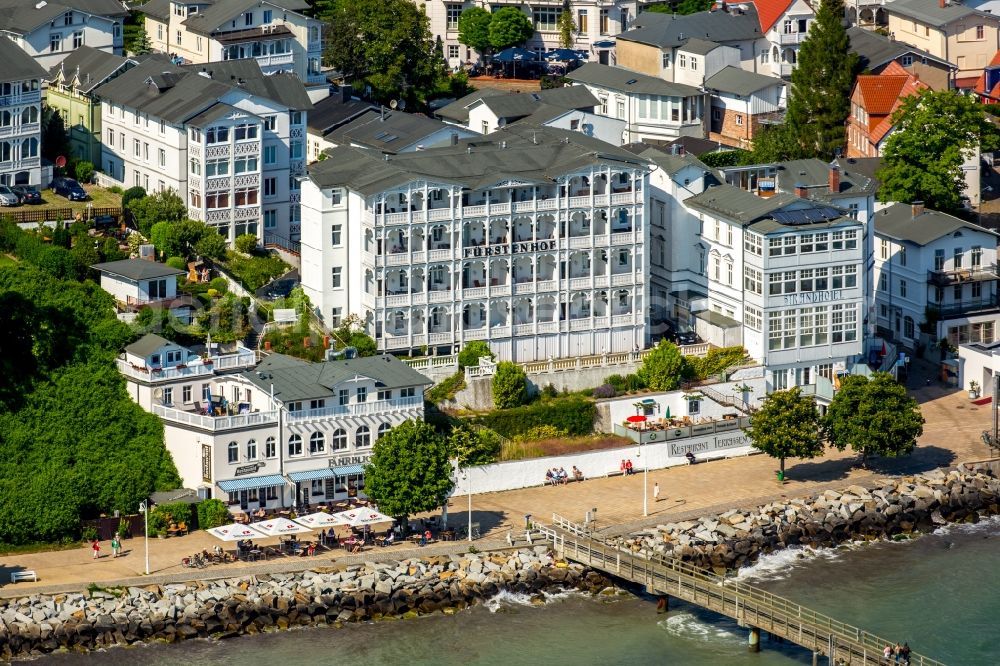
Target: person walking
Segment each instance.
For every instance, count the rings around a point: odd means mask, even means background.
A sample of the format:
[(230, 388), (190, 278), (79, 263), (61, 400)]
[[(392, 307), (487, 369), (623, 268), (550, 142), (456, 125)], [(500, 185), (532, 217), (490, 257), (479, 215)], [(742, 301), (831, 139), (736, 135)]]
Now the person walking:
[(92, 542), (91, 546), (92, 550), (92, 559), (99, 559), (100, 545), (98, 539), (95, 538)]
[(893, 649), (891, 645), (887, 644), (883, 650), (883, 654), (886, 665), (891, 664), (892, 661)]
[(660, 496), (660, 491), (658, 483), (654, 483), (653, 494), (654, 502), (658, 502), (660, 499), (659, 494)]
[(900, 651), (902, 659), (903, 664), (906, 666), (910, 666), (910, 659), (911, 649), (905, 641)]
[(895, 663), (897, 664), (901, 663), (902, 655), (902, 650), (901, 646), (898, 642), (895, 646), (893, 651), (895, 659)]
[(117, 558), (119, 555), (121, 547), (119, 537), (116, 533), (112, 538), (111, 542), (111, 546), (113, 554), (113, 558)]

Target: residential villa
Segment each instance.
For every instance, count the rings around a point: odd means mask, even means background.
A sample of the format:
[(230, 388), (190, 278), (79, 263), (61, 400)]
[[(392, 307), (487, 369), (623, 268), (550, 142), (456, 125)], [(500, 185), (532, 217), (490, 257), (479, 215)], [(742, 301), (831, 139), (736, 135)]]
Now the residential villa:
[(0, 70), (0, 184), (7, 185), (24, 184), (41, 185), (41, 85), (47, 78), (47, 73), (39, 63), (9, 39), (0, 38), (0, 62), (4, 63)]
[(44, 0), (0, 0), (0, 34), (8, 37), (25, 53), (32, 57), (44, 70), (50, 70), (62, 60), (84, 45), (111, 54), (123, 56), (123, 22), (127, 15), (126, 5), (116, 0), (75, 0), (69, 4)]
[(850, 27), (847, 31), (850, 42), (850, 49), (859, 56), (861, 69), (868, 74), (880, 74), (894, 63), (934, 90), (946, 90), (954, 87), (954, 75), (958, 68), (954, 64), (904, 42), (858, 27)]
[(851, 112), (848, 118), (846, 131), (847, 143), (846, 157), (877, 157), (882, 155), (885, 142), (893, 129), (892, 116), (907, 97), (915, 95), (928, 87), (895, 62), (891, 62), (881, 73), (874, 75), (861, 74), (857, 76), (851, 95)]

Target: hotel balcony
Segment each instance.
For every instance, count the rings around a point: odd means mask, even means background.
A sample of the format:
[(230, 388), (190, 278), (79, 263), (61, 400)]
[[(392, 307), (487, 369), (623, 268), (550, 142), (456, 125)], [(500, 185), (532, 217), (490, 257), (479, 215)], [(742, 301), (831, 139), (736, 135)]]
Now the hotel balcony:
[(120, 373), (127, 377), (146, 382), (160, 382), (182, 380), (190, 378), (215, 374), (232, 370), (251, 368), (255, 366), (257, 362), (255, 351), (239, 346), (236, 352), (229, 354), (219, 354), (206, 359), (199, 359), (189, 364), (180, 364), (164, 367), (146, 367), (136, 366), (121, 358), (115, 360)]
[(335, 419), (341, 417), (386, 414), (415, 409), (423, 409), (423, 396), (416, 396), (408, 398), (401, 398), (327, 407), (289, 412), (286, 421), (291, 424), (324, 419)]
[(152, 410), (154, 414), (169, 422), (189, 426), (193, 428), (213, 432), (218, 432), (228, 430), (249, 428), (277, 424), (279, 414), (278, 410), (249, 412), (220, 416), (210, 416), (194, 411), (187, 411), (162, 405), (154, 404)]
[(998, 266), (994, 265), (972, 267), (964, 269), (928, 271), (928, 283), (937, 286), (951, 286), (959, 284), (1000, 280), (1000, 274), (998, 274)]
[(978, 299), (967, 299), (955, 302), (941, 304), (929, 303), (927, 307), (927, 311), (940, 319), (945, 319), (982, 314), (988, 314), (1000, 311), (1000, 299), (994, 294)]
[(0, 126), (0, 137), (11, 136), (27, 136), (40, 134), (40, 123), (28, 123), (26, 124), (14, 124), (6, 126)]

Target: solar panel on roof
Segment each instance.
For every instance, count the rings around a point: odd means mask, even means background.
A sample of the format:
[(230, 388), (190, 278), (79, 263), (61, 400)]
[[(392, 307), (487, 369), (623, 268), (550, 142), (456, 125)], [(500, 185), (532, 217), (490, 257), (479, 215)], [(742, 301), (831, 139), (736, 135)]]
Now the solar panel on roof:
[(799, 225), (821, 223), (836, 219), (841, 217), (841, 213), (837, 210), (831, 207), (816, 207), (807, 209), (774, 211), (770, 216), (779, 223), (787, 225)]

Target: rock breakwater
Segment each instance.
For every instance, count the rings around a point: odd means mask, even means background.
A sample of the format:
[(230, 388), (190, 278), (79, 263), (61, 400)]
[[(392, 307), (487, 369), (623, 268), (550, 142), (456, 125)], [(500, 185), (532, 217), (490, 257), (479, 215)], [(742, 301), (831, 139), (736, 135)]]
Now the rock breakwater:
[(850, 541), (890, 538), (934, 529), (938, 525), (954, 522), (976, 522), (982, 517), (999, 513), (1000, 481), (986, 466), (966, 470), (936, 471), (887, 481), (882, 485), (869, 488), (853, 485), (841, 491), (827, 491), (809, 498), (785, 500), (762, 505), (750, 510), (732, 510), (694, 520), (665, 524), (615, 540), (618, 546), (634, 552), (653, 553), (674, 557), (720, 574), (752, 563), (760, 556), (794, 545), (829, 547)]
[(603, 577), (578, 565), (555, 560), (544, 546), (516, 551), (431, 557), (384, 563), (373, 562), (341, 568), (318, 568), (311, 571), (126, 588), (92, 588), (86, 593), (35, 595), (0, 601), (0, 661), (64, 650), (86, 650), (151, 641), (172, 642), (201, 637), (225, 638), (302, 625), (341, 625), (346, 623), (415, 616), (438, 612), (453, 613), (503, 591), (530, 594), (556, 589), (578, 589), (597, 593), (611, 584)]

